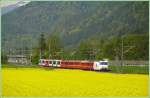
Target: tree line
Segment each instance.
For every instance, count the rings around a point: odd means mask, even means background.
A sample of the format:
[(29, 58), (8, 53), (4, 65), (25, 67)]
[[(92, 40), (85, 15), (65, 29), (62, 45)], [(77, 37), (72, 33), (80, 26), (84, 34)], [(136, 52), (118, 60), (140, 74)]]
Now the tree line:
[[(40, 58), (47, 59), (55, 59), (82, 60), (98, 60), (106, 58), (110, 60), (116, 60), (114, 59), (118, 58), (118, 60), (124, 59), (125, 60), (148, 60), (149, 46), (149, 40), (148, 42), (149, 37), (148, 34), (140, 34), (142, 35), (135, 34), (129, 35), (131, 34), (121, 36), (121, 37), (116, 36), (105, 39), (97, 39), (91, 38), (86, 40), (82, 40), (79, 44), (70, 48), (66, 48), (63, 43), (59, 35), (54, 33), (55, 34), (51, 34), (49, 37), (45, 37), (44, 33), (40, 35), (39, 42), (39, 47), (34, 50), (33, 53), (32, 62), (34, 63), (38, 63), (38, 61)], [(123, 55), (123, 59), (122, 57)]]
[[(33, 57), (31, 57), (32, 64), (37, 64), (40, 58), (41, 59), (53, 59), (80, 60), (100, 60), (106, 58), (110, 60), (115, 60), (116, 58), (119, 60), (123, 60), (121, 59), (128, 60), (148, 60), (149, 46), (149, 35), (147, 34), (130, 34), (119, 36), (114, 36), (107, 38), (100, 38), (102, 39), (95, 38), (95, 37), (80, 41), (81, 42), (76, 45), (73, 45), (73, 47), (67, 48), (64, 44), (58, 33), (54, 33), (49, 36), (45, 36), (44, 33), (42, 33), (37, 41), (38, 41), (38, 43), (37, 47), (32, 48), (32, 55), (28, 55)], [(1, 59), (2, 63), (6, 63), (7, 61), (7, 56), (3, 51), (1, 54)]]

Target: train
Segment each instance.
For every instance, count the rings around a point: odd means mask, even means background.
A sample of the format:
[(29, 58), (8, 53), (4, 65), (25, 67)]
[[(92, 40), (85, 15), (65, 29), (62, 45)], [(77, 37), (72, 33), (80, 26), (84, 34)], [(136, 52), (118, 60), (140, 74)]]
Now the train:
[(64, 60), (50, 59), (40, 59), (39, 61), (39, 65), (45, 67), (53, 67), (60, 68), (75, 69), (89, 70), (102, 71), (107, 71), (109, 70), (108, 65), (108, 60), (95, 61), (83, 60)]

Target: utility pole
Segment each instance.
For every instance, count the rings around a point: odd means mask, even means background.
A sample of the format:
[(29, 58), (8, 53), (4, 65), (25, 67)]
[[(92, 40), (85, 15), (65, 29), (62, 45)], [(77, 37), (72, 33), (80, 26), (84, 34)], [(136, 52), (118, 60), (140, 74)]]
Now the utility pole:
[(49, 46), (49, 60), (51, 55), (50, 54), (50, 43)]
[(121, 58), (120, 70), (121, 74), (123, 71), (124, 59), (124, 47), (123, 36), (121, 34), (121, 46), (120, 44), (121, 51), (120, 60)]
[(23, 46), (24, 44), (22, 39), (22, 46), (21, 51), (22, 59), (21, 63), (23, 64)]
[(124, 57), (123, 59), (124, 54), (123, 56), (124, 52), (123, 46), (124, 47), (123, 37), (122, 33), (119, 33), (117, 37), (118, 37), (117, 40), (118, 38), (117, 43), (119, 44), (117, 48), (115, 49), (116, 53), (116, 58), (115, 56), (116, 61), (116, 65), (119, 65), (117, 66), (118, 72), (122, 72), (123, 65), (123, 61)]
[(30, 62), (32, 66), (32, 38), (31, 41), (31, 45), (30, 56)]
[(42, 52), (40, 48), (40, 59), (42, 59)]
[(124, 56), (124, 46), (123, 37), (121, 37), (121, 66), (123, 66)]

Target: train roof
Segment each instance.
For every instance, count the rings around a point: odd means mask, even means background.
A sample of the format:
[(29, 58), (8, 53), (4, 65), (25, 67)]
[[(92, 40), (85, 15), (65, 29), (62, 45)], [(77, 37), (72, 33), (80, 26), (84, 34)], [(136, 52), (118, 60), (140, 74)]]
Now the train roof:
[[(53, 60), (58, 61), (71, 62), (88, 62), (93, 63), (95, 61), (87, 60), (64, 60), (52, 59), (39, 59), (42, 60), (52, 61)], [(108, 60), (98, 60), (100, 61), (96, 61), (99, 62), (108, 62)]]

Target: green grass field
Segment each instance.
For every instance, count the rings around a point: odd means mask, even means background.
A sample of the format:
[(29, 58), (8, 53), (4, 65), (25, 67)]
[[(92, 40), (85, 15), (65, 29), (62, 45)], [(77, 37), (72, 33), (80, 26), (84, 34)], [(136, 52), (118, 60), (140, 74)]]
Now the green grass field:
[(147, 65), (145, 66), (121, 66), (123, 67), (119, 66), (108, 66), (110, 67), (108, 68), (112, 70), (109, 72), (116, 73), (124, 73), (137, 74), (149, 74), (149, 66)]
[(146, 74), (125, 74), (106, 72), (86, 71), (82, 70), (72, 69), (68, 69), (50, 68), (46, 68), (35, 66), (27, 66), (29, 67), (22, 66), (22, 67), (10, 65), (8, 68), (8, 65), (4, 65), (2, 69), (2, 95), (5, 96), (148, 96), (148, 75)]

